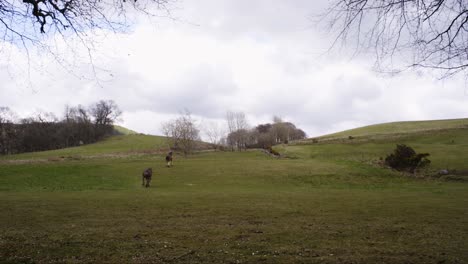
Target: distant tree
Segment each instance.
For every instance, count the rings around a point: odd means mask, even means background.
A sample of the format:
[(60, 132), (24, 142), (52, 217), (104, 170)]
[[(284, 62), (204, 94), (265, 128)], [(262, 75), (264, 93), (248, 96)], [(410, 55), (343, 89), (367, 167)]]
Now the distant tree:
[(196, 122), (191, 116), (190, 112), (186, 110), (186, 111), (177, 118), (162, 124), (162, 129), (168, 140), (170, 147), (173, 149), (182, 151), (185, 156), (193, 152), (196, 146), (197, 141), (200, 140), (199, 131), (197, 127)]
[(260, 124), (256, 126), (258, 127), (254, 128), (260, 133), (268, 133), (272, 127), (272, 125), (268, 123), (266, 124)]
[(96, 126), (92, 122), (89, 112), (86, 108), (81, 105), (74, 107), (67, 105), (65, 108), (64, 117), (62, 121), (63, 125), (61, 132), (65, 142), (65, 147), (72, 146), (76, 146), (96, 141), (95, 132)]
[(276, 144), (276, 137), (274, 133), (273, 132), (273, 125), (269, 123), (265, 124), (261, 124), (257, 125), (251, 133), (254, 135), (256, 139), (254, 145), (249, 147), (258, 147), (266, 149)]
[(5, 107), (0, 107), (0, 155), (11, 154), (16, 149), (15, 145), (18, 144), (17, 139), (19, 139), (15, 136), (16, 132), (16, 126), (15, 128), (14, 123), (16, 116), (14, 112), (9, 109), (11, 108)]
[(122, 113), (122, 112), (117, 105), (113, 100), (100, 100), (100, 101), (96, 103), (90, 107), (90, 112), (94, 119), (94, 123), (100, 125), (113, 125), (113, 124)]
[(228, 111), (226, 115), (226, 119), (228, 128), (228, 132), (227, 141), (232, 150), (236, 149), (240, 151), (245, 150), (248, 140), (248, 132), (249, 126), (246, 117), (245, 113), (241, 112), (234, 112)]
[(231, 146), (235, 148), (240, 151), (245, 150), (246, 150), (251, 138), (250, 139), (250, 134), (248, 130), (246, 129), (240, 129), (233, 132), (229, 133), (227, 139)]
[(101, 100), (91, 106), (89, 112), (93, 118), (94, 123), (95, 127), (95, 136), (97, 139), (111, 133), (113, 129), (113, 125), (115, 121), (119, 118), (122, 112), (117, 105), (113, 100)]
[(250, 137), (248, 147), (252, 148), (256, 148), (260, 147), (268, 150), (271, 147), (277, 144), (283, 143), (287, 143), (292, 140), (298, 140), (303, 139), (307, 136), (304, 131), (296, 127), (293, 123), (284, 121), (280, 118), (274, 115), (273, 120), (273, 124), (268, 123), (264, 124), (260, 124), (250, 131)]
[[(112, 124), (121, 113), (116, 104), (110, 101), (100, 101), (88, 109), (80, 105), (75, 107), (71, 106), (66, 106), (64, 115), (61, 120), (52, 113), (40, 111), (34, 115), (18, 120), (13, 112), (7, 107), (0, 107), (0, 155), (56, 149), (96, 142), (98, 140), (113, 133), (113, 128)], [(91, 110), (93, 110), (95, 120), (92, 119)]]
[(303, 130), (295, 127), (295, 129), (293, 129), (289, 135), (290, 136), (290, 140), (298, 140), (305, 139), (307, 135), (306, 134)]
[(204, 133), (215, 150), (218, 149), (221, 144), (221, 140), (223, 133), (221, 129), (218, 124), (214, 122), (211, 122), (204, 125)]
[(52, 149), (57, 149), (61, 147), (60, 140), (58, 133), (57, 117), (52, 113), (41, 112), (37, 112), (34, 116), (22, 119), (20, 123), (21, 135), (21, 145), (22, 149), (21, 152), (30, 152), (47, 150)]
[(442, 70), (442, 77), (448, 77), (458, 73), (467, 76), (468, 64), (468, 0), (435, 0), (431, 1), (419, 0), (379, 0), (375, 1), (359, 0), (334, 0), (330, 5), (324, 16), (331, 26), (332, 30), (336, 30), (336, 38), (332, 48), (340, 40), (346, 43), (351, 40), (355, 44), (356, 52), (363, 50), (371, 50), (376, 57), (376, 64), (380, 69), (386, 61), (393, 62), (395, 53), (412, 60), (403, 68), (399, 68), (395, 70), (400, 71), (405, 68), (426, 68)]

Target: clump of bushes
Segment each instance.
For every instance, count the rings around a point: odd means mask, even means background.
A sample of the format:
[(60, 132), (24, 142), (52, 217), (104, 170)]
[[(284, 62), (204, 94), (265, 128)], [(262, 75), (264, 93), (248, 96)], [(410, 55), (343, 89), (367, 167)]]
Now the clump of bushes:
[(416, 169), (424, 167), (430, 164), (430, 160), (426, 158), (431, 154), (427, 153), (416, 153), (414, 149), (410, 147), (403, 144), (398, 144), (396, 148), (393, 153), (388, 155), (385, 159), (385, 164), (397, 170), (402, 171), (407, 171), (411, 173), (414, 173)]

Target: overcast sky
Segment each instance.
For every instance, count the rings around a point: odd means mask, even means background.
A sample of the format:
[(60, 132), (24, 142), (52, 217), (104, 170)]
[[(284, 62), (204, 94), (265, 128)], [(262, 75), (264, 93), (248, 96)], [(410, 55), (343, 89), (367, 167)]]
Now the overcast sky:
[(31, 50), (29, 62), (23, 51), (2, 43), (2, 57), (0, 61), (0, 106), (7, 106), (23, 117), (38, 111), (52, 112), (61, 117), (65, 105), (87, 105), (101, 99), (113, 99), (123, 111), (121, 124), (138, 132), (161, 135), (161, 123), (170, 119), (185, 109), (189, 110), (200, 123), (223, 122), (226, 111), (244, 111), (251, 125), (270, 121), (275, 114), (303, 129), (311, 137), (365, 125), (394, 121), (463, 118), (468, 117), (468, 92), (465, 75), (436, 82), (433, 76), (414, 72), (406, 72), (392, 78), (382, 76), (370, 70), (374, 60), (367, 53), (350, 60), (351, 51), (344, 49), (338, 52), (325, 53), (332, 43), (328, 33), (319, 29), (310, 17), (322, 11), (328, 1), (243, 0), (186, 0), (177, 4), (172, 15), (176, 20), (162, 18), (155, 21), (142, 20), (136, 24), (132, 33), (112, 35), (100, 39), (93, 52), (93, 59), (100, 82), (72, 76), (92, 76), (87, 54), (77, 46), (73, 53), (64, 43), (57, 43), (63, 57), (77, 62), (73, 65), (59, 65), (50, 58), (37, 56), (37, 51)]

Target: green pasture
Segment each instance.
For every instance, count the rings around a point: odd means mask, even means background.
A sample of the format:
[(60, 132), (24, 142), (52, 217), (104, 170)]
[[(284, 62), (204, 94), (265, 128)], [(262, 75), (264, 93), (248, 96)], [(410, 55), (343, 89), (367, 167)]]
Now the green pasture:
[[(320, 141), (325, 141), (346, 139), (350, 136), (358, 139), (363, 137), (367, 140), (377, 139), (381, 139), (385, 140), (389, 137), (397, 139), (401, 138), (413, 133), (417, 135), (426, 134), (431, 134), (436, 133), (442, 130), (463, 129), (468, 128), (468, 119), (463, 119), (436, 120), (422, 121), (409, 121), (385, 123), (356, 128), (322, 136), (317, 138)], [(305, 141), (312, 141), (310, 139)]]
[[(174, 167), (166, 169), (163, 155), (154, 150), (165, 145), (163, 138), (139, 135), (117, 136), (96, 144), (70, 149), (3, 157), (0, 163), (0, 263), (468, 263), (468, 182), (434, 176), (434, 172), (444, 168), (467, 170), (468, 138), (466, 128), (408, 137), (402, 142), (396, 140), (281, 146), (276, 147), (284, 156), (278, 160), (257, 150), (242, 152), (203, 152), (186, 157), (175, 155)], [(399, 173), (378, 165), (379, 159), (392, 151), (396, 143), (406, 143), (415, 148), (417, 152), (429, 152), (432, 164), (426, 171), (414, 176)], [(152, 166), (154, 173), (152, 185), (149, 189), (141, 187), (141, 171)], [(70, 155), (73, 159), (50, 159), (61, 155)]]
[(138, 134), (138, 133), (134, 131), (124, 127), (118, 125), (114, 125), (114, 130), (116, 134), (123, 135), (133, 135)]
[(396, 137), (390, 136), (386, 138), (359, 140), (354, 140), (345, 139), (338, 141), (332, 141), (325, 143), (317, 143), (301, 144), (284, 147), (277, 147), (280, 152), (293, 157), (308, 158), (323, 160), (348, 161), (355, 161), (363, 163), (376, 162), (381, 158), (384, 159), (396, 146), (396, 144), (406, 144), (412, 147), (418, 153), (430, 153), (431, 166), (428, 169), (436, 172), (442, 169), (450, 169), (468, 171), (468, 129), (451, 129), (447, 130), (434, 131), (430, 133), (424, 132), (407, 134), (400, 137)]
[(79, 159), (85, 157), (90, 157), (94, 158), (97, 156), (115, 156), (119, 155), (121, 156), (133, 154), (139, 154), (152, 153), (161, 149), (167, 148), (167, 142), (165, 137), (133, 134), (127, 135), (118, 135), (106, 138), (102, 141), (92, 144), (85, 145), (77, 147), (62, 149), (29, 153), (24, 153), (16, 155), (6, 156), (0, 156), (0, 162), (3, 160), (10, 160), (14, 159), (18, 160), (41, 159), (61, 159), (65, 158), (70, 160), (75, 159)]

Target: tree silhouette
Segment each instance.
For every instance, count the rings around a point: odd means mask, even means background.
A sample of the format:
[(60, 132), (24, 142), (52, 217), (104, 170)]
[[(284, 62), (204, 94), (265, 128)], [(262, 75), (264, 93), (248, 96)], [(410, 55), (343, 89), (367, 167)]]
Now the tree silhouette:
[[(330, 28), (336, 33), (333, 48), (339, 42), (349, 44), (350, 40), (354, 42), (356, 51), (369, 50), (374, 51), (376, 58), (376, 64), (379, 69), (386, 69), (388, 62), (393, 73), (409, 68), (415, 69), (428, 68), (442, 71), (442, 79), (459, 73), (467, 75), (468, 63), (468, 1), (462, 0), (335, 0), (329, 7), (324, 15), (326, 21), (330, 22)], [(396, 54), (400, 54), (405, 58), (410, 60), (405, 66), (394, 69), (393, 65)]]
[[(37, 62), (44, 57), (51, 58), (67, 71), (77, 77), (84, 77), (75, 75), (73, 71), (76, 66), (76, 60), (83, 60), (92, 67), (94, 79), (97, 79), (96, 67), (94, 62), (96, 47), (99, 37), (111, 33), (122, 33), (130, 31), (138, 14), (143, 14), (149, 17), (171, 17), (170, 12), (171, 5), (176, 0), (21, 0), (0, 0), (0, 54), (7, 52), (13, 47), (26, 56), (28, 65), (27, 73), (29, 74), (32, 62), (35, 68), (44, 67)], [(3, 54), (2, 59), (9, 65), (13, 65), (8, 56)], [(74, 54), (72, 59), (70, 53)]]

